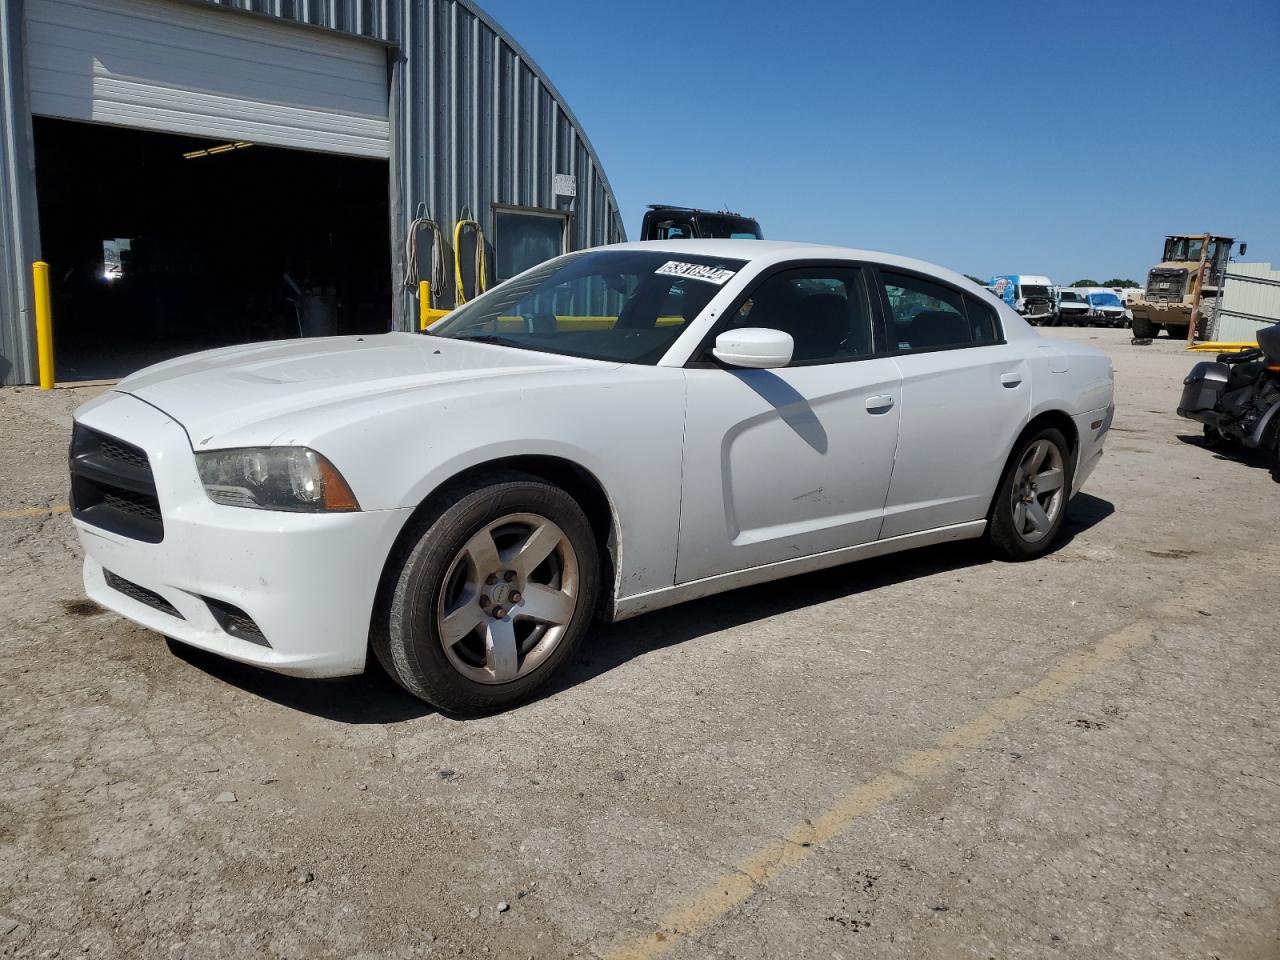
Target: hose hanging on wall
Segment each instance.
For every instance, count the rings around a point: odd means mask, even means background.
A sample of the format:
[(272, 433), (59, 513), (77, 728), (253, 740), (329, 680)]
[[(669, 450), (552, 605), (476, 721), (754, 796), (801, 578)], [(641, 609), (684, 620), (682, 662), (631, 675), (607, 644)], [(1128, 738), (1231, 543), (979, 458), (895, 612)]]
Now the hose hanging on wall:
[[(455, 226), (454, 235), (456, 298), (459, 306), (487, 290), (487, 268), (484, 233), (480, 224), (470, 217), (470, 208), (464, 207)], [(470, 263), (470, 284), (464, 276), (464, 263)]]
[[(406, 236), (404, 285), (406, 289), (420, 288), (423, 282), (427, 283), (427, 302), (421, 305), (421, 309), (432, 309), (449, 281), (445, 261), (445, 236), (424, 204), (418, 204), (415, 219), (410, 223)], [(430, 251), (423, 250), (419, 239), (420, 235), (426, 235), (430, 244)]]

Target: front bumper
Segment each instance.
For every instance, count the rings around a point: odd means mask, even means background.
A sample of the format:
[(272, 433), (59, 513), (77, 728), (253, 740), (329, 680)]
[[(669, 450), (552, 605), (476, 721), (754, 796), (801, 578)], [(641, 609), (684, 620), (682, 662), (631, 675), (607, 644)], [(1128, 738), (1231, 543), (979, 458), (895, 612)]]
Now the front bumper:
[[(327, 677), (357, 674), (364, 669), (371, 613), (384, 562), (411, 509), (334, 514), (299, 514), (221, 506), (209, 500), (200, 483), (188, 434), (175, 420), (132, 396), (115, 392), (77, 417), (85, 426), (141, 447), (148, 454), (164, 521), (163, 541), (149, 544), (74, 520), (85, 553), (84, 584), (90, 599), (154, 631), (228, 658), (296, 676)], [(252, 618), (267, 643), (253, 642), (225, 630), (206, 600), (232, 605)], [(163, 599), (168, 611), (108, 584), (107, 572)]]

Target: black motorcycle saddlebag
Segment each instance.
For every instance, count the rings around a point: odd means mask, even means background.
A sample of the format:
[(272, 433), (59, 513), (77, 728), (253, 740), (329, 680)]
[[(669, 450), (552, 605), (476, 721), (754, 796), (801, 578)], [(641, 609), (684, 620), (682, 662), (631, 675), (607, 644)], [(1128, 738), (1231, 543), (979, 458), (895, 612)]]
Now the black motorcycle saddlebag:
[(1257, 334), (1257, 343), (1271, 364), (1280, 364), (1280, 323), (1260, 330)]
[(1184, 380), (1184, 387), (1177, 411), (1179, 416), (1205, 423), (1215, 422), (1217, 418), (1213, 414), (1216, 404), (1226, 388), (1230, 377), (1230, 370), (1226, 364), (1208, 361), (1198, 363)]

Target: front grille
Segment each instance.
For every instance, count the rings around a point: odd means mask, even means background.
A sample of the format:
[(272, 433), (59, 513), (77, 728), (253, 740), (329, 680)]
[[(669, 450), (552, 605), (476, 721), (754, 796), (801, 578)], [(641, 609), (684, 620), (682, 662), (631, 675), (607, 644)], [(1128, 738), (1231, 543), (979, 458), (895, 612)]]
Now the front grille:
[(262, 646), (271, 647), (261, 629), (245, 611), (229, 603), (206, 597), (203, 598), (214, 618), (225, 632), (232, 636)]
[(186, 619), (172, 604), (159, 594), (125, 579), (109, 571), (104, 571), (104, 576), (107, 584), (110, 588), (139, 602), (179, 619)]
[(115, 511), (137, 517), (156, 524), (162, 523), (159, 509), (154, 497), (146, 497), (121, 488), (115, 488), (103, 487), (103, 502), (109, 507)]
[(1150, 271), (1146, 291), (1146, 299), (1157, 302), (1161, 300), (1179, 301), (1183, 299), (1187, 275), (1187, 271), (1183, 269), (1159, 269)]
[(100, 450), (105, 458), (139, 468), (149, 469), (149, 460), (144, 451), (137, 447), (106, 435), (100, 435)]
[(163, 522), (153, 476), (147, 455), (142, 449), (117, 438), (96, 431), (77, 423), (74, 428), (70, 453), (71, 507), (73, 516), (86, 523), (126, 537), (149, 543), (160, 543), (164, 538)]

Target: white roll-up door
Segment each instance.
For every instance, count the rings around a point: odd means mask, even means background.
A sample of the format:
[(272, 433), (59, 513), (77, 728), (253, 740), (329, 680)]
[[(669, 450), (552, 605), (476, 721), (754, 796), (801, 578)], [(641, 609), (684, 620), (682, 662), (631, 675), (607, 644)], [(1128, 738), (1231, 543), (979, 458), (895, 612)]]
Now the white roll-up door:
[(28, 64), (32, 113), (39, 115), (358, 156), (389, 157), (388, 84), (385, 49), (375, 43), (176, 0), (26, 0)]

